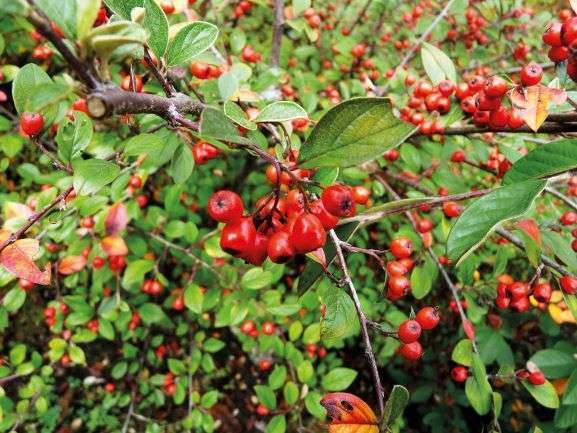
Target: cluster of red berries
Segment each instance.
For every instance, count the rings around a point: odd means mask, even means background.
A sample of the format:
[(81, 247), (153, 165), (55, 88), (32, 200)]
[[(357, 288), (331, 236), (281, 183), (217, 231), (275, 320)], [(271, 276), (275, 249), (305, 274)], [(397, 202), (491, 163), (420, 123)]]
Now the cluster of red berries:
[(542, 303), (548, 303), (551, 298), (552, 292), (551, 286), (547, 282), (536, 284), (531, 290), (528, 283), (517, 281), (513, 281), (509, 283), (503, 281), (498, 283), (497, 290), (496, 306), (500, 309), (505, 309), (510, 308), (518, 312), (526, 312), (532, 307), (528, 296), (532, 295), (537, 302)]
[(265, 335), (271, 335), (275, 334), (276, 330), (276, 326), (273, 322), (267, 321), (263, 322), (261, 327), (261, 331), (259, 332), (258, 328), (256, 324), (253, 320), (247, 320), (242, 323), (240, 327), (240, 331), (247, 336), (255, 338), (262, 332)]
[(138, 312), (134, 312), (132, 315), (131, 320), (129, 323), (128, 328), (129, 330), (133, 331), (137, 328), (140, 323), (141, 319), (141, 317)]
[(315, 29), (319, 28), (322, 22), (322, 19), (320, 15), (316, 12), (314, 8), (308, 8), (304, 11), (303, 15), (306, 20), (308, 24), (311, 28)]
[[(261, 265), (268, 256), (273, 263), (285, 263), (298, 254), (307, 254), (323, 247), (327, 237), (326, 231), (335, 228), (340, 218), (354, 216), (357, 203), (366, 204), (370, 193), (366, 188), (356, 189), (340, 184), (334, 184), (324, 189), (320, 200), (315, 200), (309, 203), (303, 193), (298, 189), (289, 190), (286, 199), (276, 195), (262, 198), (257, 201), (255, 214), (244, 216), (244, 205), (239, 195), (231, 191), (224, 190), (213, 193), (208, 203), (208, 212), (213, 219), (225, 224), (220, 241), (221, 248), (228, 253), (257, 266)], [(272, 169), (267, 169), (267, 177), (277, 183), (277, 169), (272, 165)], [(284, 171), (279, 182), (287, 186), (293, 179)], [(298, 171), (298, 175), (309, 176), (305, 171)], [(297, 169), (291, 173), (297, 177)]]
[(234, 16), (237, 20), (245, 15), (252, 9), (253, 5), (250, 1), (245, 0), (241, 0), (235, 8), (234, 11)]
[(440, 320), (437, 308), (429, 307), (425, 307), (419, 310), (414, 319), (407, 320), (400, 325), (398, 329), (398, 337), (402, 344), (398, 350), (399, 354), (408, 360), (417, 360), (421, 358), (424, 350), (418, 340), (422, 334), (422, 330), (432, 330), (437, 326)]
[(523, 380), (528, 380), (531, 384), (539, 386), (539, 385), (543, 385), (546, 381), (544, 374), (540, 370), (534, 369), (530, 371), (523, 369), (516, 372), (515, 375), (518, 379)]
[(577, 17), (572, 17), (562, 22), (556, 21), (549, 24), (542, 37), (543, 42), (550, 47), (548, 55), (552, 62), (557, 63), (567, 61), (567, 74), (573, 81), (577, 82), (577, 58), (573, 53), (577, 45)]
[(190, 67), (191, 74), (195, 77), (202, 80), (217, 78), (221, 76), (223, 72), (221, 68), (217, 66), (210, 64), (199, 62), (193, 62)]
[(153, 296), (157, 296), (159, 295), (163, 292), (164, 288), (162, 284), (157, 280), (153, 279), (147, 279), (142, 283), (141, 290), (142, 292)]
[(252, 63), (254, 64), (259, 62), (263, 59), (261, 53), (257, 52), (251, 45), (246, 45), (242, 50), (241, 54), (242, 60), (248, 63)]
[(336, 87), (332, 85), (328, 85), (325, 89), (325, 90), (320, 92), (320, 96), (325, 97), (327, 97), (331, 103), (335, 104), (339, 104), (341, 101), (341, 95), (339, 91)]
[(194, 160), (196, 165), (201, 165), (205, 164), (209, 161), (218, 157), (220, 153), (219, 149), (212, 145), (204, 141), (197, 141), (192, 147), (192, 152)]
[[(36, 30), (31, 31), (31, 37), (37, 44), (33, 49), (31, 54), (33, 59), (40, 61), (45, 61), (50, 59), (53, 55), (53, 50), (49, 47), (43, 44), (43, 36)], [(64, 35), (60, 28), (53, 22), (51, 22), (51, 28), (61, 39)]]
[(176, 391), (176, 385), (174, 381), (175, 378), (173, 373), (172, 372), (168, 372), (165, 376), (163, 383), (164, 390), (167, 395), (170, 396), (174, 395)]
[(405, 296), (410, 291), (410, 280), (406, 275), (413, 267), (413, 262), (410, 258), (413, 251), (413, 245), (410, 239), (403, 237), (398, 237), (392, 241), (389, 248), (396, 260), (389, 261), (386, 266), (388, 276), (387, 287), (387, 298), (391, 300), (398, 300)]
[[(55, 325), (57, 321), (57, 311), (55, 307), (46, 307), (43, 312), (45, 319), (45, 323), (49, 328)], [(64, 303), (60, 303), (58, 308), (60, 312), (64, 316), (68, 314), (69, 310), (68, 305)]]
[[(462, 40), (466, 48), (470, 49), (474, 47), (475, 43), (482, 46), (487, 45), (489, 39), (483, 30), (487, 27), (488, 23), (474, 8), (468, 8), (465, 12), (465, 17), (467, 21), (467, 24), (464, 31), (462, 31), (460, 35), (458, 31), (455, 27), (449, 29), (447, 33), (447, 39), (451, 41), (455, 41), (458, 39)], [(451, 17), (447, 20), (454, 26), (456, 23), (454, 17)]]
[(305, 348), (310, 358), (314, 358), (318, 355), (320, 359), (324, 358), (327, 354), (327, 349), (324, 347), (318, 347), (316, 344), (312, 343), (308, 343)]

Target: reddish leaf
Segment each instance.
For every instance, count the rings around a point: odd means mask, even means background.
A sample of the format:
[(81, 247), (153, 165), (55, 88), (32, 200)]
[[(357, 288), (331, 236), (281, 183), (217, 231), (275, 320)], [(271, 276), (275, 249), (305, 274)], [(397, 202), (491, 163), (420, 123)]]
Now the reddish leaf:
[(377, 419), (372, 409), (361, 399), (352, 394), (344, 393), (332, 393), (326, 395), (321, 401), (321, 405), (326, 409), (331, 422), (329, 426), (329, 433), (379, 433), (379, 428), (377, 424)]
[(525, 122), (533, 131), (537, 132), (540, 127), (546, 119), (549, 114), (550, 104), (554, 103), (558, 105), (564, 103), (567, 97), (565, 90), (561, 89), (556, 89), (541, 85), (526, 87), (516, 87), (510, 94), (510, 98), (513, 109)]
[(59, 274), (68, 275), (73, 274), (81, 271), (85, 267), (87, 262), (85, 257), (82, 254), (77, 256), (68, 256), (63, 258), (60, 262), (58, 269)]
[(471, 341), (475, 340), (475, 329), (473, 324), (468, 320), (464, 320), (462, 325), (465, 333), (467, 336)]
[(18, 203), (14, 202), (7, 202), (4, 207), (5, 217), (7, 220), (13, 218), (27, 218), (33, 215), (34, 213), (29, 207), (23, 204)]
[(327, 266), (326, 256), (323, 248), (320, 248), (307, 254), (307, 256), (320, 265), (326, 270)]
[(125, 242), (121, 237), (117, 236), (108, 236), (101, 241), (101, 246), (104, 251), (110, 256), (124, 256), (128, 254), (128, 249)]
[(542, 245), (541, 241), (540, 232), (539, 228), (535, 220), (531, 219), (525, 219), (517, 222), (517, 227), (524, 232), (529, 236), (540, 246)]
[(105, 222), (106, 233), (110, 235), (114, 235), (119, 233), (126, 228), (128, 221), (128, 217), (126, 208), (123, 203), (117, 203), (110, 208), (107, 216)]
[(22, 239), (6, 247), (0, 254), (0, 264), (9, 272), (19, 278), (27, 280), (36, 284), (45, 285), (49, 285), (51, 278), (51, 267), (49, 262), (45, 270), (41, 271), (36, 265), (33, 260), (39, 250), (38, 241), (31, 239)]

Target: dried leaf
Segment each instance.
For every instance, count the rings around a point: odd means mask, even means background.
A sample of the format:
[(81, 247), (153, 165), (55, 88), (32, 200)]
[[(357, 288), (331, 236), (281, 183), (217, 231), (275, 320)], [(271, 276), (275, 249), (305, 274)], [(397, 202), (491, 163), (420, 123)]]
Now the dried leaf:
[(540, 127), (549, 115), (550, 105), (553, 103), (558, 105), (564, 103), (567, 97), (565, 90), (561, 89), (556, 89), (541, 85), (526, 87), (516, 87), (510, 94), (510, 98), (513, 109), (525, 122), (533, 131), (537, 132)]
[(119, 233), (126, 228), (128, 221), (128, 216), (126, 208), (121, 202), (114, 205), (110, 208), (107, 216), (105, 222), (106, 233), (110, 235), (114, 235)]
[(34, 246), (33, 243), (39, 241), (31, 240), (20, 240), (6, 247), (0, 254), (0, 264), (9, 272), (19, 278), (27, 280), (39, 285), (49, 285), (51, 278), (51, 267), (49, 262), (46, 267), (43, 272), (37, 267), (32, 258), (38, 251), (38, 245)]
[(85, 257), (82, 254), (77, 256), (68, 256), (63, 258), (60, 262), (58, 269), (58, 273), (65, 275), (70, 275), (81, 271), (85, 267), (87, 262)]
[(18, 203), (14, 202), (7, 202), (4, 207), (5, 217), (6, 219), (19, 218), (27, 218), (33, 215), (34, 213), (29, 207), (23, 204)]
[(540, 246), (542, 246), (540, 231), (537, 223), (532, 219), (525, 219), (517, 222), (517, 227), (524, 232), (529, 236)]
[(323, 248), (322, 247), (320, 248), (307, 254), (307, 258), (308, 257), (320, 265), (325, 269), (327, 268), (327, 262), (325, 253)]
[(329, 433), (379, 433), (379, 428), (377, 424), (377, 419), (372, 409), (361, 399), (352, 394), (344, 393), (332, 393), (326, 395), (321, 401), (321, 405), (326, 409), (331, 421), (329, 428)]
[(128, 254), (128, 249), (125, 242), (121, 237), (117, 236), (108, 236), (101, 241), (101, 246), (104, 251), (110, 256), (124, 256)]

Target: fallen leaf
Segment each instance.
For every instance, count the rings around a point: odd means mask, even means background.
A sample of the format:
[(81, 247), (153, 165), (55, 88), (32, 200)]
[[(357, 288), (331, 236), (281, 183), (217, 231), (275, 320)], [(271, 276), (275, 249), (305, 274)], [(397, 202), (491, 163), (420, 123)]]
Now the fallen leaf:
[(328, 416), (331, 422), (329, 426), (329, 433), (379, 433), (379, 428), (377, 424), (377, 419), (372, 409), (361, 399), (352, 394), (344, 393), (332, 393), (324, 396), (320, 404), (327, 410)]
[(58, 272), (63, 275), (70, 275), (81, 271), (85, 267), (87, 262), (85, 257), (82, 255), (74, 255), (72, 256), (68, 256), (63, 258), (60, 262), (58, 268)]
[(541, 239), (540, 232), (538, 225), (533, 219), (525, 219), (517, 222), (517, 227), (524, 232), (529, 236), (540, 246), (542, 245)]
[(41, 271), (34, 262), (32, 258), (36, 255), (38, 246), (34, 244), (35, 240), (30, 240), (24, 239), (16, 242), (6, 247), (0, 254), (0, 264), (9, 272), (18, 278), (27, 280), (36, 284), (45, 285), (50, 285), (51, 277), (51, 265), (48, 263), (45, 270)]
[(559, 105), (565, 102), (567, 98), (566, 90), (551, 88), (541, 85), (526, 87), (516, 87), (509, 95), (513, 109), (525, 122), (533, 131), (537, 132), (540, 127), (546, 119), (548, 117), (551, 103)]
[(107, 215), (105, 222), (106, 233), (109, 235), (114, 235), (119, 233), (126, 228), (128, 221), (128, 216), (126, 208), (123, 203), (117, 203), (110, 208)]
[(104, 251), (110, 256), (124, 256), (128, 254), (128, 249), (125, 242), (121, 237), (117, 236), (108, 236), (101, 241), (101, 246)]

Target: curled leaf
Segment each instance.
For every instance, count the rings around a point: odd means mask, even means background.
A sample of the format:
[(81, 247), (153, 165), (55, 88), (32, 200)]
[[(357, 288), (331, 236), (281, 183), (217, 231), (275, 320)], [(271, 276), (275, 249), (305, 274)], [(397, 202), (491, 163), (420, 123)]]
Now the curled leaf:
[(101, 246), (104, 251), (110, 256), (124, 256), (128, 254), (128, 249), (125, 242), (121, 237), (117, 236), (108, 236), (101, 241)]
[(566, 90), (552, 88), (541, 85), (526, 87), (516, 87), (510, 94), (510, 100), (514, 110), (525, 122), (533, 131), (537, 132), (540, 127), (546, 119), (548, 117), (551, 103), (559, 105), (565, 102), (567, 98)]
[(377, 424), (377, 419), (372, 409), (361, 399), (352, 394), (344, 393), (333, 393), (325, 395), (320, 404), (327, 410), (328, 416), (331, 421), (329, 428), (329, 433), (379, 433), (379, 428)]
[(128, 216), (126, 208), (121, 202), (114, 205), (110, 208), (106, 218), (105, 222), (106, 234), (113, 235), (117, 234), (126, 228), (128, 221)]
[(85, 257), (81, 255), (68, 256), (63, 258), (60, 263), (58, 268), (58, 272), (63, 275), (70, 275), (81, 271), (85, 267), (87, 262)]

